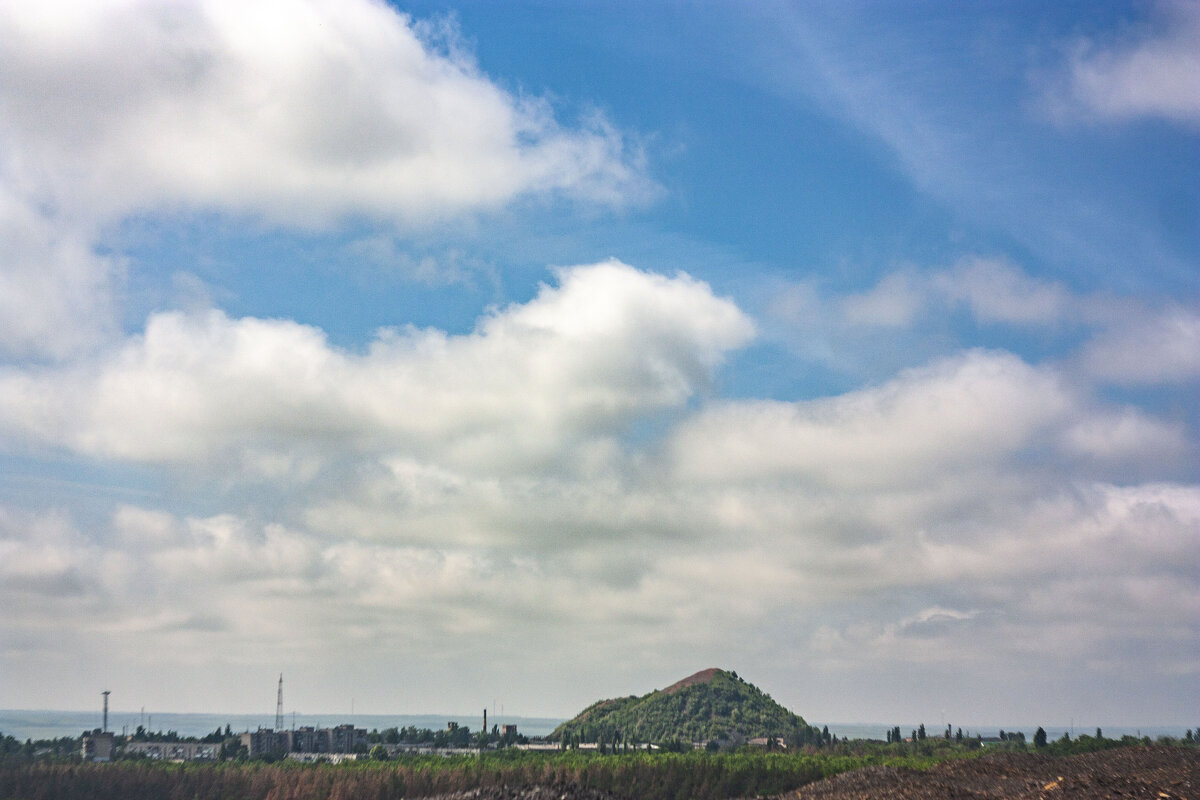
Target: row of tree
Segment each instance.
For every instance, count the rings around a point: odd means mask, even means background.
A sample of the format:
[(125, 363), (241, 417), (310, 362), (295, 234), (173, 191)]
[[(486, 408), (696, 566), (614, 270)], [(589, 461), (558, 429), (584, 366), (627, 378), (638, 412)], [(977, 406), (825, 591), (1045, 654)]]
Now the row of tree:
[[(367, 734), (366, 738), (368, 745), (396, 745), (425, 746), (435, 748), (506, 747), (516, 744), (528, 743), (528, 738), (512, 730), (502, 733), (498, 725), (493, 725), (491, 731), (480, 731), (473, 734), (469, 727), (464, 725), (453, 725), (441, 730), (435, 730), (413, 726), (386, 728), (382, 730), (374, 729)], [(385, 747), (381, 752), (387, 752)]]
[(178, 735), (177, 731), (173, 730), (152, 732), (148, 730), (142, 725), (138, 725), (134, 733), (128, 737), (128, 741), (143, 742), (186, 742), (219, 743), (234, 737), (231, 725), (227, 723), (223, 730), (219, 726), (212, 732), (200, 737)]

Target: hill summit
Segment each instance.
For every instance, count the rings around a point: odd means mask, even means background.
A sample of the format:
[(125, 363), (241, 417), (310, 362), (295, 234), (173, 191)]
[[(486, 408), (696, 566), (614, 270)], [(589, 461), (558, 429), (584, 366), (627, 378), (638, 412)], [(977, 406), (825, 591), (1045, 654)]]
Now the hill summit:
[(560, 725), (550, 737), (556, 739), (566, 738), (584, 742), (599, 741), (662, 742), (674, 739), (685, 741), (704, 741), (775, 736), (802, 739), (809, 728), (803, 719), (777, 703), (768, 695), (733, 672), (715, 668), (700, 671), (665, 688), (645, 695), (602, 700), (591, 705), (574, 718)]

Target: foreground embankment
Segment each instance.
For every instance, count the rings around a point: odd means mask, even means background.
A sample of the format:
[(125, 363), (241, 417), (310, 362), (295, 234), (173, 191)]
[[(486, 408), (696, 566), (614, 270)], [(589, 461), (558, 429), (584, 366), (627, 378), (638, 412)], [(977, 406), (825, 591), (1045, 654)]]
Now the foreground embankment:
[(1064, 800), (1091, 800), (1095, 798), (1151, 798), (1155, 800), (1194, 800), (1200, 797), (1200, 752), (1194, 748), (1153, 746), (1120, 748), (1079, 755), (1058, 757), (1025, 752), (1000, 752), (977, 758), (946, 761), (922, 771), (896, 767), (875, 766), (847, 772), (812, 784), (784, 795), (782, 800), (942, 800), (969, 797), (975, 800), (1006, 800), (1056, 798)]
[(433, 758), (337, 765), (307, 765), (292, 763), (167, 764), (142, 761), (123, 761), (110, 764), (72, 763), (10, 759), (0, 762), (0, 800), (141, 800), (394, 800), (424, 798), (443, 800), (724, 800), (741, 797), (776, 797), (788, 800), (848, 800), (852, 798), (1060, 798), (1145, 797), (1157, 800), (1200, 797), (1200, 753), (1194, 748), (1157, 746), (1121, 748), (1078, 756), (1053, 756), (1021, 752), (1004, 752), (932, 763), (916, 759), (877, 759), (842, 756), (790, 754), (676, 754), (591, 756), (574, 753), (462, 759)]

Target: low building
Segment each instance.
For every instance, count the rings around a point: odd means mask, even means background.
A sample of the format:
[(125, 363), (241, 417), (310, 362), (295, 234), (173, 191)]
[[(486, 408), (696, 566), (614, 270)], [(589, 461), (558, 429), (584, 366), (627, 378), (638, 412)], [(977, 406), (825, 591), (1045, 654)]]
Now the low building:
[(106, 762), (111, 761), (115, 748), (115, 737), (113, 733), (101, 730), (97, 728), (90, 732), (86, 732), (82, 735), (81, 756), (86, 761)]
[(755, 737), (747, 740), (746, 743), (753, 747), (760, 747), (768, 749), (786, 749), (787, 745), (783, 739), (779, 737)]
[(123, 749), (125, 753), (141, 755), (154, 760), (185, 761), (216, 761), (220, 756), (221, 743), (201, 742), (127, 742)]
[(328, 763), (337, 764), (346, 761), (353, 761), (359, 759), (360, 755), (356, 753), (288, 753), (287, 759), (305, 763)]
[(290, 750), (290, 744), (288, 732), (261, 728), (256, 731), (242, 733), (239, 737), (241, 744), (246, 748), (248, 757), (253, 758), (271, 754), (280, 755), (284, 754)]

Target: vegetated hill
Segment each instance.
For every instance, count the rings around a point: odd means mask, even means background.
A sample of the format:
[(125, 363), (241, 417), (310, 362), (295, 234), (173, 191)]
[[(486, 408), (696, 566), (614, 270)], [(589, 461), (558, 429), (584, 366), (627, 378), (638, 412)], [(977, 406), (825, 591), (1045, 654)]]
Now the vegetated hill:
[(806, 741), (814, 732), (802, 718), (778, 704), (768, 695), (732, 672), (713, 668), (701, 671), (668, 687), (645, 695), (603, 700), (590, 706), (573, 719), (559, 726), (551, 735), (552, 739), (585, 742), (663, 742), (676, 739), (688, 742), (776, 736), (795, 741)]

